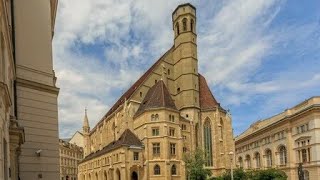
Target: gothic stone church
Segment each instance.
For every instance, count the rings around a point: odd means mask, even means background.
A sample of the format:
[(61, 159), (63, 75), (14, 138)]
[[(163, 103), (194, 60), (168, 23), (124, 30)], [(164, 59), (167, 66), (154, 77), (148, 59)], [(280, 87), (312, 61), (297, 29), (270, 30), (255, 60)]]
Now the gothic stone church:
[(184, 154), (191, 152), (198, 148), (204, 149), (206, 162), (205, 168), (210, 169), (214, 175), (218, 175), (230, 168), (230, 158), (228, 153), (235, 150), (230, 116), (220, 105), (214, 97), (208, 86), (204, 77), (198, 71), (196, 22), (196, 8), (190, 4), (182, 4), (177, 7), (172, 14), (174, 37), (174, 45), (141, 76), (119, 99), (94, 128), (90, 130), (87, 114), (85, 115), (83, 127), (85, 160), (80, 162), (78, 176), (79, 180), (119, 180), (140, 179), (149, 180), (186, 179), (187, 175), (183, 158)]

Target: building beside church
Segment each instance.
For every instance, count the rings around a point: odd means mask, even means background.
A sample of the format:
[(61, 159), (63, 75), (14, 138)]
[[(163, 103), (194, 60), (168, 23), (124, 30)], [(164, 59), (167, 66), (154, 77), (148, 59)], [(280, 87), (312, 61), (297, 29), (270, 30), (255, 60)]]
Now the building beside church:
[(52, 56), (52, 42), (57, 4), (57, 0), (0, 0), (0, 180), (37, 179), (55, 180), (59, 178), (58, 123), (57, 98), (59, 90), (55, 85), (56, 79), (53, 69)]
[(320, 171), (320, 97), (312, 97), (289, 109), (287, 109), (283, 112), (267, 119), (255, 122), (244, 132), (242, 134), (235, 138), (236, 156), (236, 165), (245, 169), (258, 169), (277, 168), (284, 171), (288, 175), (288, 179), (293, 180), (298, 180), (298, 169), (300, 162), (302, 166), (303, 174), (305, 180), (312, 180), (319, 179)]
[(182, 4), (177, 7), (172, 14), (172, 18), (174, 34), (174, 45), (159, 59), (127, 90), (96, 125), (91, 130), (86, 114), (83, 122), (84, 152), (85, 158), (79, 165), (78, 180), (96, 180), (113, 179), (118, 180), (155, 179), (186, 179), (187, 175), (183, 155), (198, 148), (205, 151), (205, 168), (211, 170), (214, 175), (218, 175), (231, 167), (229, 152), (234, 151), (234, 145), (230, 114), (224, 109), (220, 105), (213, 95), (207, 84), (206, 80), (198, 71), (197, 37), (196, 30), (196, 8), (190, 4)]
[[(70, 141), (72, 139), (64, 140), (60, 139), (59, 142), (60, 165), (60, 180), (75, 180), (77, 179), (78, 169), (78, 164), (83, 158), (83, 148)], [(77, 134), (78, 132), (74, 133)]]

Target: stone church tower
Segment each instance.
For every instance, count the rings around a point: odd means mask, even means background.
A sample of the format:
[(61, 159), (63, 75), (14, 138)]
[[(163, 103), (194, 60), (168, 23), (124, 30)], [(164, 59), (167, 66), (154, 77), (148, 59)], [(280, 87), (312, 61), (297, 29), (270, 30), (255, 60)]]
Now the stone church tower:
[(231, 116), (220, 105), (213, 95), (204, 77), (198, 71), (196, 20), (196, 8), (189, 3), (180, 5), (173, 11), (172, 18), (174, 35), (173, 46), (154, 63), (119, 99), (99, 122), (89, 131), (85, 117), (84, 130), (87, 134), (88, 140), (86, 140), (88, 148), (85, 159), (80, 163), (78, 178), (82, 180), (91, 179), (145, 179), (164, 180), (175, 179), (186, 179), (188, 175), (183, 159), (184, 155), (194, 152), (198, 148), (205, 152), (205, 168), (211, 170), (214, 176), (219, 175), (231, 167), (229, 152), (234, 151), (234, 144), (231, 123)]
[(89, 136), (90, 130), (89, 121), (87, 115), (87, 109), (85, 109), (85, 115), (83, 121), (83, 128), (82, 126), (83, 131), (82, 131), (84, 143), (84, 156), (87, 156), (89, 154), (90, 150), (90, 141)]

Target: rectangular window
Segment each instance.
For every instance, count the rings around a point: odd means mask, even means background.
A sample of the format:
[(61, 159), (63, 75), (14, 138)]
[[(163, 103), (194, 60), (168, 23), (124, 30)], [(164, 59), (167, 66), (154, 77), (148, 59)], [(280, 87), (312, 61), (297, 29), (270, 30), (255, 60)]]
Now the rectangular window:
[(153, 155), (160, 155), (160, 143), (153, 143)]
[(170, 151), (171, 155), (175, 155), (176, 154), (175, 147), (176, 149), (176, 144), (174, 143), (170, 143)]
[(170, 128), (169, 131), (169, 136), (173, 136), (174, 138), (175, 134), (175, 129), (174, 128)]
[(300, 132), (300, 128), (298, 127), (296, 127), (297, 134), (301, 133)]
[(186, 125), (184, 124), (182, 124), (181, 128), (182, 130), (186, 130)]
[(152, 136), (159, 136), (159, 128), (152, 128)]
[(301, 127), (301, 133), (305, 132), (305, 126), (303, 124)]
[(133, 155), (134, 162), (135, 161), (139, 160), (139, 152), (134, 152)]

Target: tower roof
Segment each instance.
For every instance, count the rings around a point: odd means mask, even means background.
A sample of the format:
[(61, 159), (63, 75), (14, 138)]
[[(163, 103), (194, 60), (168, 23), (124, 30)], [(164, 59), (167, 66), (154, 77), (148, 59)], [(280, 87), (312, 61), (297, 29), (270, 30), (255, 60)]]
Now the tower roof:
[(162, 80), (159, 80), (155, 85), (151, 87), (146, 95), (139, 108), (135, 116), (137, 116), (146, 110), (150, 109), (159, 108), (166, 108), (170, 109), (177, 110), (177, 109), (173, 100), (165, 84)]
[(203, 110), (207, 110), (212, 109), (220, 105), (214, 97), (207, 83), (205, 78), (200, 74), (199, 75), (199, 87), (200, 105), (200, 109)]
[(85, 109), (85, 115), (83, 121), (83, 127), (90, 127), (89, 124), (89, 123), (87, 115), (87, 109)]

